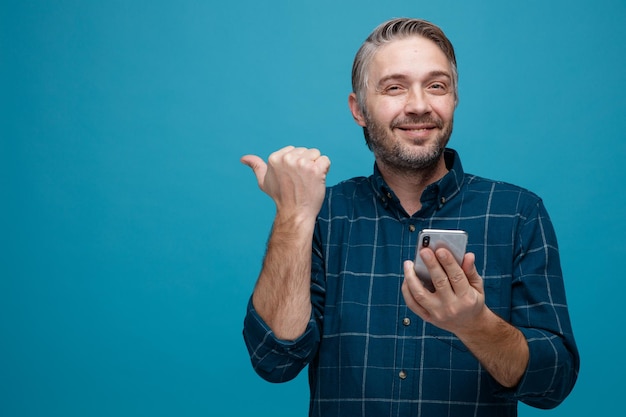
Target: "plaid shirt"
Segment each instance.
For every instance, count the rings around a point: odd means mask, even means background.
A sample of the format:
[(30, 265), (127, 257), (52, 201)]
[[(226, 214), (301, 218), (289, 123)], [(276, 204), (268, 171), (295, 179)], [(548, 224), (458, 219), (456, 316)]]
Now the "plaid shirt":
[[(278, 340), (249, 303), (244, 326), (244, 336), (254, 368), (263, 378), (275, 382), (289, 381), (308, 364), (311, 390), (310, 416), (386, 416), (516, 416), (518, 400), (539, 408), (550, 408), (559, 404), (572, 389), (578, 374), (579, 360), (568, 313), (556, 239), (551, 222), (541, 200), (531, 192), (512, 185), (465, 174), (455, 150), (447, 149), (445, 155), (449, 174), (423, 191), (421, 211), (409, 217), (375, 166), (372, 177), (354, 178), (329, 188), (319, 216), (313, 241), (312, 294), (312, 315), (307, 330), (298, 340), (291, 342)], [(403, 260), (415, 258), (417, 235), (422, 228), (463, 229), (469, 233), (468, 251), (475, 253), (477, 270), (483, 278), (488, 307), (523, 333), (529, 344), (530, 358), (527, 370), (517, 388), (506, 389), (498, 384), (454, 335), (425, 322), (407, 308), (400, 290), (403, 279)]]

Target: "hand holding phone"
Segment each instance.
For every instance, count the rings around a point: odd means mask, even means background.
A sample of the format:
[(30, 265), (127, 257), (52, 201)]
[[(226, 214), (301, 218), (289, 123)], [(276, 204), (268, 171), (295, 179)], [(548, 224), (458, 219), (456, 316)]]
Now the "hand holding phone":
[(433, 292), (435, 291), (430, 274), (427, 267), (423, 262), (419, 253), (422, 249), (427, 247), (435, 251), (440, 248), (445, 248), (450, 251), (459, 265), (461, 265), (466, 251), (468, 236), (466, 232), (462, 230), (425, 229), (419, 233), (414, 265), (414, 269), (418, 277), (429, 291)]

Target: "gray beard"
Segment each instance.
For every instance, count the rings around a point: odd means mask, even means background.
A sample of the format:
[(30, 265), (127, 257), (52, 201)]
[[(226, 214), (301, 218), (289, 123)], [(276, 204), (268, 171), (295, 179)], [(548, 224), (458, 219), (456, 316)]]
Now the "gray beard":
[[(377, 161), (386, 166), (390, 169), (399, 173), (419, 172), (423, 172), (431, 170), (435, 168), (443, 153), (452, 133), (453, 121), (444, 129), (433, 144), (419, 152), (411, 152), (400, 143), (392, 138), (390, 133), (382, 126), (372, 121), (368, 114), (365, 117), (366, 125), (364, 132), (367, 145), (373, 152)], [(412, 117), (412, 118), (395, 121), (392, 123), (392, 127), (407, 122), (412, 123), (435, 122), (438, 127), (443, 127), (443, 122), (427, 117)]]

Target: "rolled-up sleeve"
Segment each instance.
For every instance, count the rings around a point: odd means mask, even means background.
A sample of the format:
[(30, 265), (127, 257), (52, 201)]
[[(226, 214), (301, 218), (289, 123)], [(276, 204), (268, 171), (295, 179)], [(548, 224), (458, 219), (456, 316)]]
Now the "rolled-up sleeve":
[(319, 223), (313, 238), (311, 290), (311, 316), (305, 331), (298, 339), (291, 341), (278, 339), (270, 328), (255, 310), (251, 296), (248, 303), (244, 324), (243, 335), (253, 368), (262, 378), (270, 382), (284, 382), (292, 380), (314, 359), (318, 352), (321, 338), (323, 315), (323, 308), (325, 293), (325, 273), (324, 262), (321, 249)]
[(505, 394), (537, 408), (549, 409), (558, 406), (573, 389), (579, 370), (580, 360), (573, 333), (568, 310), (556, 238), (550, 218), (540, 200), (522, 224), (518, 237), (520, 250), (515, 263), (516, 272), (512, 292), (512, 322), (524, 335), (528, 343), (530, 356), (526, 372), (517, 387), (512, 390), (507, 390)]
[(285, 382), (294, 379), (304, 367), (311, 361), (317, 350), (319, 343), (319, 335), (315, 320), (311, 319), (304, 333), (297, 339), (293, 341), (287, 341), (276, 338), (275, 334), (257, 313), (250, 297), (244, 322), (243, 336), (247, 347), (254, 370), (264, 379), (270, 382)]

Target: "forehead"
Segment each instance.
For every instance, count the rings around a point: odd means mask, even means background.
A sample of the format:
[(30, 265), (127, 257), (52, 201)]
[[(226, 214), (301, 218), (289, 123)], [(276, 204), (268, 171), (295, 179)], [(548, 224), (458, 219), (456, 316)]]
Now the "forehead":
[(417, 76), (434, 72), (444, 72), (451, 73), (451, 67), (448, 59), (442, 50), (432, 41), (423, 37), (416, 36), (406, 38), (392, 41), (380, 47), (374, 55), (368, 72), (370, 77), (374, 81), (395, 74), (400, 74), (409, 76)]

